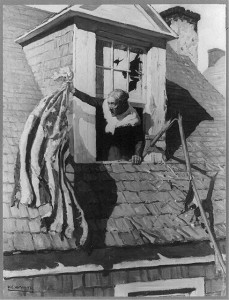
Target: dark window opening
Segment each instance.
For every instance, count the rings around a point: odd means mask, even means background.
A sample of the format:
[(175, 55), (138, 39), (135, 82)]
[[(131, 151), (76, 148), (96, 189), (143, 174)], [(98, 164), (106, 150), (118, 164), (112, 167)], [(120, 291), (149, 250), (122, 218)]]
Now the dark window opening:
[(143, 296), (141, 297), (152, 296), (166, 296), (170, 297), (185, 296), (190, 296), (191, 293), (197, 289), (194, 288), (183, 288), (179, 289), (171, 289), (167, 290), (145, 291), (132, 292), (128, 293), (128, 297), (138, 297)]
[[(104, 133), (104, 129), (106, 125), (106, 121), (104, 118), (102, 108), (97, 108), (96, 113), (96, 160), (99, 161), (105, 161), (110, 160), (107, 156), (108, 151), (108, 147), (110, 144), (110, 139), (113, 137), (110, 135), (108, 135)], [(141, 107), (136, 107), (132, 105), (136, 110), (141, 120), (141, 125), (143, 129), (143, 108)], [(131, 139), (130, 141), (130, 146), (127, 150), (126, 148), (126, 156), (130, 158), (133, 154), (132, 152), (134, 148), (131, 145)]]
[[(143, 129), (143, 108), (138, 105), (142, 106), (142, 85), (143, 75), (144, 56), (145, 50), (141, 48), (124, 44), (104, 38), (98, 38), (96, 44), (96, 96), (105, 99), (111, 91), (115, 89), (121, 89), (128, 92), (131, 105), (135, 108), (139, 115), (141, 120), (141, 125)], [(113, 160), (111, 155), (107, 156), (108, 148), (111, 143), (112, 136), (104, 133), (104, 128), (107, 126), (106, 121), (103, 116), (103, 111), (101, 107), (96, 110), (96, 160), (99, 161)], [(113, 143), (116, 144), (119, 138), (125, 145), (124, 140), (128, 141), (127, 146), (122, 148), (124, 150), (117, 149), (117, 151), (121, 151), (124, 159), (132, 156), (131, 154), (134, 149), (133, 144), (133, 137), (131, 137), (131, 128), (128, 135), (128, 128), (125, 128), (126, 134), (118, 136), (119, 128), (115, 132), (118, 139)], [(138, 103), (136, 108), (135, 103)], [(113, 136), (114, 140), (117, 138)]]

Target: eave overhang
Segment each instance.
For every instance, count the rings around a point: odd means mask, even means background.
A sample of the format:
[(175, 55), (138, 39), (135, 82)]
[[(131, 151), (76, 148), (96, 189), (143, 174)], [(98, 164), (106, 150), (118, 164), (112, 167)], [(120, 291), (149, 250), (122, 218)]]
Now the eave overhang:
[[(14, 41), (20, 44), (28, 43), (32, 39), (37, 37), (42, 34), (44, 34), (53, 29), (59, 26), (70, 19), (80, 17), (86, 20), (99, 22), (103, 24), (108, 24), (118, 28), (121, 28), (134, 31), (139, 34), (141, 34), (147, 39), (155, 37), (164, 39), (167, 41), (178, 38), (177, 34), (166, 24), (155, 10), (150, 6), (145, 7), (141, 5), (135, 5), (136, 9), (138, 9), (140, 13), (142, 13), (148, 21), (153, 21), (152, 16), (158, 22), (163, 29), (161, 30), (150, 30), (136, 26), (125, 23), (119, 22), (102, 17), (89, 14), (81, 10), (74, 10), (70, 7), (60, 12), (24, 34)], [(150, 16), (148, 13), (150, 10)]]

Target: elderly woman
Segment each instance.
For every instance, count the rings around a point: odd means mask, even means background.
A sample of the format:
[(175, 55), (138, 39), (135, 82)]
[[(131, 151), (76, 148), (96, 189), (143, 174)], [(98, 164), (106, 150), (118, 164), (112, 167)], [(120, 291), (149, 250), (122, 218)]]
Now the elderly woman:
[(117, 160), (131, 160), (133, 164), (140, 164), (142, 160), (142, 154), (144, 146), (144, 136), (139, 115), (135, 109), (128, 103), (129, 94), (121, 89), (116, 89), (110, 93), (106, 99), (92, 97), (82, 92), (71, 86), (71, 93), (82, 101), (96, 108), (97, 122), (96, 121), (97, 143), (97, 160), (106, 160), (110, 161)]

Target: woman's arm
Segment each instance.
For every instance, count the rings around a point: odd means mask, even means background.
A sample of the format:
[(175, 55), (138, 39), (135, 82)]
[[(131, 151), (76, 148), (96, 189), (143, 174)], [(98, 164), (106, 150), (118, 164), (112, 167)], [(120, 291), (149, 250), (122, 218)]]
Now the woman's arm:
[(78, 90), (79, 89), (73, 88), (71, 91), (72, 95), (78, 98), (82, 101), (85, 102), (90, 105), (95, 107), (102, 106), (102, 104), (104, 100), (105, 99), (90, 96), (87, 94)]

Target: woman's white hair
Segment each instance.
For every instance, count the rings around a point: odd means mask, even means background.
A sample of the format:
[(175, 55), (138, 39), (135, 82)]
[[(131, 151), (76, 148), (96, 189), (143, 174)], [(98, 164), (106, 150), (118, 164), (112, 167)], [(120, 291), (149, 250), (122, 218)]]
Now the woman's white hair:
[(109, 93), (108, 98), (111, 97), (115, 98), (113, 99), (119, 99), (117, 100), (124, 102), (122, 101), (127, 101), (129, 97), (129, 94), (123, 90), (121, 89), (114, 89), (113, 91)]

